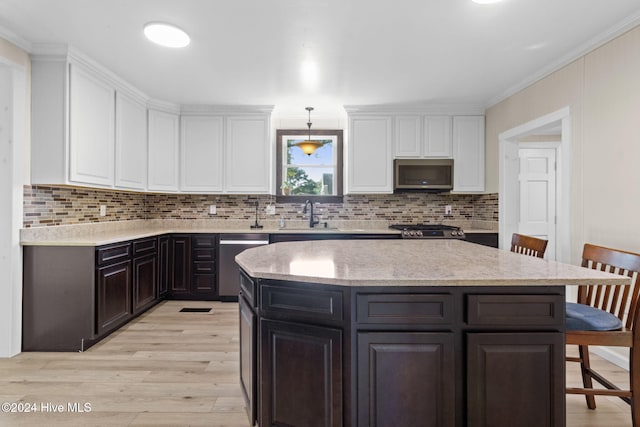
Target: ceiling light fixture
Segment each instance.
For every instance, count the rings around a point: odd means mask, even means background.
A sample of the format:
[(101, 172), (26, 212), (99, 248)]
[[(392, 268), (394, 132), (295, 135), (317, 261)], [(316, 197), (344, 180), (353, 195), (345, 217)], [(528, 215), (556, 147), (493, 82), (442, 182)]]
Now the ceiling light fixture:
[(315, 140), (311, 140), (311, 127), (312, 123), (310, 121), (310, 113), (315, 108), (311, 107), (304, 108), (308, 111), (308, 120), (307, 124), (309, 132), (307, 140), (299, 142), (294, 145), (300, 148), (303, 152), (309, 156), (314, 153), (316, 149), (320, 148), (323, 144), (322, 142)]
[(471, 0), (475, 3), (484, 5), (487, 4), (492, 4), (497, 3), (503, 1), (501, 0)]
[(187, 46), (190, 42), (190, 38), (188, 34), (181, 29), (173, 25), (160, 22), (151, 22), (144, 25), (144, 35), (151, 41), (161, 46), (175, 48), (181, 48)]

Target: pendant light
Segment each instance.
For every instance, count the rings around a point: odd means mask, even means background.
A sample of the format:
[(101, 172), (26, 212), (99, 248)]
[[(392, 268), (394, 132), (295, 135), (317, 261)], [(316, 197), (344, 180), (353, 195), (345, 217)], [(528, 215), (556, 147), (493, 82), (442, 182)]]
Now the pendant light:
[(307, 124), (309, 132), (307, 140), (293, 144), (300, 148), (303, 152), (309, 156), (314, 153), (316, 149), (320, 148), (323, 144), (322, 142), (315, 140), (311, 140), (311, 127), (312, 123), (310, 121), (310, 113), (315, 108), (311, 107), (304, 108), (308, 111), (308, 120)]

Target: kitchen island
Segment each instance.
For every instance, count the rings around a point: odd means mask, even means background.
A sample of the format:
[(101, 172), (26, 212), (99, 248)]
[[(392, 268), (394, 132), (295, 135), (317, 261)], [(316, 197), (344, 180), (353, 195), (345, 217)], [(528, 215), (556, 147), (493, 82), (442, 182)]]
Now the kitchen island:
[(629, 282), (623, 277), (454, 240), (384, 241), (350, 241), (297, 242), (281, 243), (248, 250), (235, 257), (242, 270), (240, 308), (241, 382), (251, 422), (264, 426), (284, 425), (300, 427), (329, 426), (565, 426), (564, 302), (566, 285)]

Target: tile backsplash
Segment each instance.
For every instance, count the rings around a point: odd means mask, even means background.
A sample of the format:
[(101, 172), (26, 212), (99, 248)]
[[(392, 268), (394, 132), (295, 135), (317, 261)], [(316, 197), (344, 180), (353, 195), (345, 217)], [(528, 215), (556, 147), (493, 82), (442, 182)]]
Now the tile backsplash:
[[(153, 194), (69, 187), (37, 186), (24, 186), (24, 228), (74, 224), (145, 219), (184, 219), (253, 220), (255, 216), (255, 200), (259, 201), (259, 220), (271, 219), (303, 220), (301, 203), (276, 203), (274, 195), (209, 195)], [(343, 220), (382, 220), (391, 223), (404, 223), (478, 220), (483, 221), (498, 221), (498, 194), (461, 195), (416, 193), (401, 194), (367, 195), (346, 195), (342, 204), (332, 203), (320, 204), (316, 210), (322, 221)], [(265, 215), (264, 207), (269, 204), (275, 205), (275, 215)], [(216, 215), (209, 215), (209, 205), (216, 205)], [(452, 205), (452, 215), (444, 215), (446, 205)], [(100, 205), (106, 206), (106, 216), (100, 216)]]

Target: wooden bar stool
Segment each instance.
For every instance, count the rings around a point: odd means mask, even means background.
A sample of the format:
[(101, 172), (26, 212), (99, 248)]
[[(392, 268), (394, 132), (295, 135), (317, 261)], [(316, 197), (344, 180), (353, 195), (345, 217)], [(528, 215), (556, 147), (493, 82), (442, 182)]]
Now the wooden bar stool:
[(513, 252), (543, 258), (549, 240), (540, 239), (535, 237), (515, 233), (512, 235), (511, 248), (511, 252)]
[[(566, 344), (578, 345), (579, 357), (567, 357), (567, 361), (581, 363), (583, 388), (566, 388), (567, 394), (585, 394), (588, 408), (595, 409), (595, 395), (617, 396), (630, 405), (633, 427), (640, 426), (640, 397), (635, 394), (640, 392), (640, 332), (636, 326), (639, 320), (638, 287), (638, 273), (640, 269), (640, 254), (632, 253), (589, 244), (584, 244), (582, 266), (621, 275), (625, 275), (631, 278), (631, 285), (596, 285), (580, 286), (578, 290), (578, 303), (566, 303)], [(629, 373), (630, 389), (622, 390), (590, 367), (589, 352), (589, 345), (624, 347), (629, 348)], [(607, 389), (594, 389), (592, 379), (601, 384)]]

